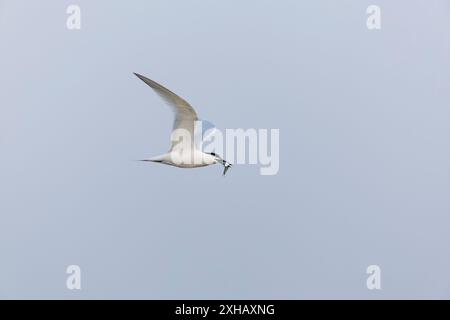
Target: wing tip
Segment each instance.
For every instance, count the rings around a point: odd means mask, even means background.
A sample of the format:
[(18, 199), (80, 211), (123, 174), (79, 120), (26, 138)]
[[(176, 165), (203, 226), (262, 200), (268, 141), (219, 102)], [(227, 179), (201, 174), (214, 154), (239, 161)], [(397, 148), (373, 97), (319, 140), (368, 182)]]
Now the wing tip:
[(134, 72), (132, 73), (139, 78), (141, 80), (151, 87), (154, 88), (155, 84), (158, 85), (157, 83), (150, 79), (138, 73)]

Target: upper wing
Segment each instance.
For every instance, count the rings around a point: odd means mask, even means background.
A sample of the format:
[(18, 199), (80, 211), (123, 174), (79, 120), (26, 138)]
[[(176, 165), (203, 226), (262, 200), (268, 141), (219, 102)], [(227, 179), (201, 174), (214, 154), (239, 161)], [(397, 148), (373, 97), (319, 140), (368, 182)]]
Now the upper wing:
[[(191, 145), (194, 145), (194, 127), (195, 123), (198, 119), (197, 115), (195, 111), (191, 105), (186, 101), (168, 89), (164, 87), (156, 82), (141, 75), (136, 73), (134, 73), (136, 76), (152, 88), (162, 99), (168, 103), (172, 110), (175, 114), (175, 118), (173, 126), (173, 130), (179, 129), (183, 129), (188, 131), (191, 137)], [(175, 148), (173, 144), (171, 149)]]

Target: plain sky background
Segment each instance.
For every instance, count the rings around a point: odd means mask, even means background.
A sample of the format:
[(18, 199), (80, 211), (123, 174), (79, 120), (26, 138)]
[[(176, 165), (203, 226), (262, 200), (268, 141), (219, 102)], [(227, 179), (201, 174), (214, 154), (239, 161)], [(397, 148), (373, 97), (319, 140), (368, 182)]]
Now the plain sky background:
[[(0, 0), (0, 298), (369, 298), (450, 298), (450, 5), (447, 0), (421, 1), (267, 1), (181, 1), (49, 1)], [(158, 96), (131, 73), (137, 71), (169, 87), (195, 106), (200, 116), (223, 128), (280, 128), (280, 172), (274, 176), (261, 176), (257, 165), (236, 165), (224, 179), (218, 166), (190, 170), (133, 161), (167, 151), (173, 116)], [(75, 264), (82, 268), (82, 291), (66, 290), (66, 266)], [(72, 3), (81, 6), (82, 28), (78, 32), (66, 29), (66, 7)], [(382, 269), (382, 291), (369, 291), (366, 287), (366, 268), (375, 263)], [(368, 31), (366, 8), (373, 3), (382, 7), (382, 30)]]

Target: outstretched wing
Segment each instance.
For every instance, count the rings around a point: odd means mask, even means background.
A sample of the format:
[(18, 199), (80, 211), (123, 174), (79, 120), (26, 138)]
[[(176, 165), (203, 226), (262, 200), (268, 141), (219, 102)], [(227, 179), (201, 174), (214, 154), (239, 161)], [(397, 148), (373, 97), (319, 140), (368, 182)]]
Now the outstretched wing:
[[(193, 107), (186, 101), (168, 89), (154, 81), (146, 77), (136, 73), (134, 73), (135, 75), (153, 89), (171, 108), (175, 115), (173, 127), (173, 131), (179, 129), (183, 129), (187, 131), (190, 135), (191, 142), (191, 146), (194, 147), (194, 127), (195, 123), (198, 119), (197, 115)], [(176, 146), (177, 144), (172, 144), (171, 149), (172, 151)]]

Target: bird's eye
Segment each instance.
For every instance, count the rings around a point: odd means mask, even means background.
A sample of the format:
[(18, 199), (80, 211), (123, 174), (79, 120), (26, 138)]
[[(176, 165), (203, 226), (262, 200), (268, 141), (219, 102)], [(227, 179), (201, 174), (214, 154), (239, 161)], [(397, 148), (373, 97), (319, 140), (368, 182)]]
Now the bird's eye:
[(216, 156), (216, 154), (214, 153), (209, 153), (213, 156)]

